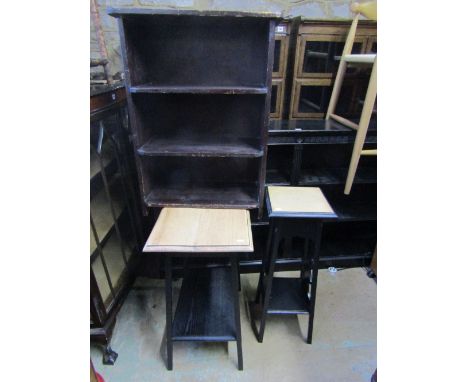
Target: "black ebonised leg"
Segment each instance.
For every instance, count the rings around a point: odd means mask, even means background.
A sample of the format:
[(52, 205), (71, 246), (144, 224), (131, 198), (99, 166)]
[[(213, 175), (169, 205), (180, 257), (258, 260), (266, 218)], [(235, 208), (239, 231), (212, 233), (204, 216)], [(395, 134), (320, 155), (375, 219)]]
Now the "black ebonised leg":
[(307, 339), (307, 343), (311, 345), (312, 341), (313, 323), (315, 310), (316, 292), (317, 286), (318, 270), (320, 254), (321, 235), (322, 229), (322, 222), (317, 223), (317, 229), (314, 242), (314, 250), (312, 268), (312, 276), (310, 292), (309, 313), (309, 318)]
[(239, 297), (238, 292), (239, 288), (238, 281), (238, 277), (239, 273), (238, 268), (238, 256), (233, 254), (230, 258), (232, 275), (232, 296), (234, 305), (234, 309), (236, 330), (237, 358), (238, 356), (238, 369), (243, 371), (242, 339), (241, 333), (240, 314)]
[(272, 234), (274, 227), (273, 222), (270, 226), (268, 236), (267, 243), (264, 254), (263, 255), (260, 274), (257, 289), (255, 301), (258, 304), (260, 301), (260, 297), (263, 292), (264, 284), (263, 286), (264, 275), (266, 271), (267, 267), (268, 258), (270, 251), (271, 242)]
[(167, 357), (167, 369), (172, 371), (173, 367), (172, 325), (172, 260), (170, 255), (166, 255), (165, 260), (165, 281), (166, 303), (166, 335)]
[(236, 262), (238, 278), (238, 290), (240, 293), (241, 289), (241, 279), (239, 262), (239, 258), (237, 255), (236, 260)]
[(270, 259), (269, 257), (268, 271), (265, 288), (265, 293), (263, 301), (262, 314), (261, 318), (260, 327), (257, 338), (258, 342), (262, 343), (265, 328), (267, 312), (270, 299), (271, 292), (275, 265), (279, 245), (280, 237), (278, 230), (278, 227), (275, 226), (273, 233), (273, 245), (271, 255)]

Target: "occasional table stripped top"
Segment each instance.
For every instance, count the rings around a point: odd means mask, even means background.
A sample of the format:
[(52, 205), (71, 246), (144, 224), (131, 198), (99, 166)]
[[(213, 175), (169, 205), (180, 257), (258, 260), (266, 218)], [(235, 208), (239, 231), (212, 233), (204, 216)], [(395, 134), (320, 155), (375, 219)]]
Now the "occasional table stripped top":
[(145, 252), (253, 252), (253, 245), (249, 211), (241, 209), (215, 209), (193, 208), (163, 208), (143, 250)]
[(334, 211), (323, 194), (320, 188), (316, 187), (298, 187), (276, 186), (268, 186), (268, 193), (267, 202), (268, 212), (270, 217), (293, 217), (316, 218), (333, 218), (337, 216)]

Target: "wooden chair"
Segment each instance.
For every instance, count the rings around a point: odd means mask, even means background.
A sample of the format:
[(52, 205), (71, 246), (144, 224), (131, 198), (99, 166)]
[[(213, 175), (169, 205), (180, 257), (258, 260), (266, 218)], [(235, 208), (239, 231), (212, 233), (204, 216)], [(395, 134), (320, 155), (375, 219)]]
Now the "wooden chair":
[[(341, 58), (325, 120), (332, 119), (338, 122), (357, 131), (350, 164), (347, 176), (344, 193), (347, 195), (350, 193), (356, 172), (359, 160), (361, 155), (377, 155), (377, 150), (363, 150), (364, 143), (375, 102), (377, 93), (377, 54), (351, 54), (359, 17), (362, 15), (372, 20), (377, 20), (377, 5), (376, 1), (364, 3), (356, 3), (352, 4), (351, 9), (356, 14), (347, 37)], [(335, 110), (346, 71), (348, 63), (356, 65), (372, 65), (372, 70), (364, 103), (360, 119), (358, 124), (335, 114)]]

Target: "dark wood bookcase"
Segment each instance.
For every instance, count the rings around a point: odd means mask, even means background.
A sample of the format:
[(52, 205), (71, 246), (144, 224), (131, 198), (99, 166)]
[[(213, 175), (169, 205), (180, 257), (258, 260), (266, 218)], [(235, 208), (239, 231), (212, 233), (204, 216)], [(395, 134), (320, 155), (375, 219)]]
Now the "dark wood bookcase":
[(279, 14), (208, 11), (192, 11), (145, 9), (112, 9), (107, 12), (119, 19), (119, 24), (129, 110), (143, 205), (146, 212), (148, 207), (175, 206), (188, 206), (230, 208), (261, 208), (264, 190), (267, 143), (275, 36), (275, 26), (279, 21)]

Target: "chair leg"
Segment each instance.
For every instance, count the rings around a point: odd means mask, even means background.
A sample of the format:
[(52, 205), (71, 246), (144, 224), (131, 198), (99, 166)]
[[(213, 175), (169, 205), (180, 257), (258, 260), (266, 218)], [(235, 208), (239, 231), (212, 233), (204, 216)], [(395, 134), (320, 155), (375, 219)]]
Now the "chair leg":
[(243, 371), (242, 339), (241, 333), (240, 316), (240, 311), (238, 289), (239, 291), (238, 278), (239, 273), (238, 268), (238, 255), (232, 255), (230, 259), (231, 264), (232, 278), (232, 292), (233, 296), (235, 320), (236, 330), (237, 358), (238, 356), (238, 369)]
[(273, 277), (274, 273), (274, 269), (280, 240), (279, 235), (278, 228), (275, 226), (273, 234), (274, 237), (273, 242), (273, 246), (270, 259), (269, 260), (268, 274), (267, 275), (265, 293), (263, 302), (262, 313), (259, 332), (257, 339), (260, 344), (263, 340), (264, 333), (268, 308), (272, 287)]
[(365, 141), (366, 136), (377, 94), (377, 57), (374, 63), (362, 112), (355, 140), (350, 164), (347, 176), (344, 193), (347, 195), (350, 193), (356, 172), (358, 164)]
[(166, 335), (167, 357), (167, 370), (173, 370), (173, 355), (172, 332), (172, 260), (170, 255), (166, 255), (165, 260), (165, 281), (166, 303)]

